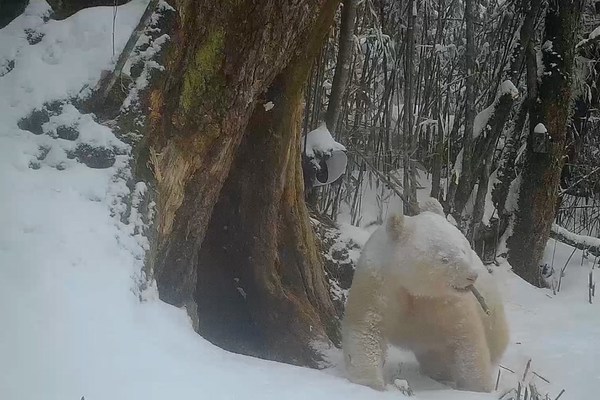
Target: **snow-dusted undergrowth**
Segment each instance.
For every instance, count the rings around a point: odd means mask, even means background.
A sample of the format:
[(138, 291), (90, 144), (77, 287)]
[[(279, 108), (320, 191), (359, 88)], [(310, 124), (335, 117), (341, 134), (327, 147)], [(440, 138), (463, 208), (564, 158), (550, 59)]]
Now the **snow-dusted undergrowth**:
[[(84, 396), (86, 400), (213, 399), (398, 399), (403, 395), (392, 389), (381, 394), (346, 381), (339, 366), (320, 372), (232, 354), (213, 346), (194, 333), (184, 312), (160, 302), (152, 286), (141, 295), (136, 291), (147, 241), (139, 232), (144, 219), (134, 210), (130, 214), (122, 199), (144, 193), (143, 183), (128, 188), (130, 149), (107, 128), (96, 123), (92, 115), (83, 115), (69, 101), (88, 92), (112, 63), (112, 7), (87, 9), (63, 21), (46, 20), (50, 8), (45, 2), (34, 0), (25, 13), (0, 32), (0, 400), (76, 400)], [(588, 305), (586, 288), (589, 262), (580, 265), (580, 252), (573, 257), (560, 293), (552, 299), (547, 291), (533, 289), (506, 270), (506, 265), (496, 272), (505, 288), (513, 339), (503, 363), (517, 373), (504, 372), (500, 384), (502, 389), (512, 386), (529, 358), (533, 358), (532, 369), (552, 382), (540, 382), (540, 388), (554, 396), (564, 387), (563, 399), (583, 399), (600, 388), (600, 378), (593, 365), (600, 354), (600, 322), (597, 304)], [(419, 399), (494, 399), (499, 395), (456, 392), (419, 375), (412, 356), (398, 352), (393, 359), (402, 365), (400, 377), (409, 381)], [(116, 51), (122, 48), (146, 6), (148, 0), (134, 0), (118, 9), (116, 24)], [(106, 149), (110, 161), (105, 165), (95, 165), (83, 156), (74, 156), (80, 148)], [(35, 110), (43, 110), (51, 105), (47, 119), (34, 134), (21, 122)], [(570, 254), (570, 247), (558, 244), (554, 264), (564, 263)], [(342, 236), (362, 242), (366, 233), (348, 229)], [(397, 365), (390, 361), (390, 370), (396, 372)]]

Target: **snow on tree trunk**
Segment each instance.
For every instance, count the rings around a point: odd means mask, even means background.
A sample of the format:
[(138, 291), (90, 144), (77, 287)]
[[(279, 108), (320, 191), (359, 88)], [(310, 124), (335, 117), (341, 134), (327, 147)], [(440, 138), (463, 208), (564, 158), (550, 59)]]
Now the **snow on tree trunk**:
[[(512, 82), (507, 80), (501, 84), (495, 100), (490, 106), (483, 110), (474, 118), (473, 131), (473, 153), (470, 158), (471, 180), (461, 179), (465, 174), (465, 168), (466, 166), (463, 160), (461, 178), (458, 183), (457, 196), (455, 202), (455, 211), (458, 217), (462, 212), (473, 190), (475, 183), (475, 177), (478, 176), (480, 182), (484, 180), (486, 190), (490, 172), (490, 167), (496, 146), (509, 116), (514, 102), (520, 94)], [(473, 219), (473, 223), (477, 223), (481, 222), (477, 215)], [(483, 170), (487, 168), (487, 176), (483, 178)], [(484, 206), (481, 202), (478, 206)]]
[(167, 58), (165, 78), (150, 94), (150, 158), (158, 189), (158, 237), (150, 262), (162, 300), (177, 306), (185, 306), (199, 333), (223, 348), (297, 364), (317, 366), (320, 358), (313, 344), (336, 339), (337, 330), (320, 257), (303, 200), (303, 182), (300, 164), (300, 125), (302, 92), (313, 60), (322, 45), (338, 4), (338, 0), (304, 1), (221, 2), (180, 0), (174, 3), (178, 16)]
[[(538, 101), (530, 103), (530, 133), (527, 141), (526, 158), (519, 193), (517, 217), (513, 232), (507, 243), (509, 260), (515, 272), (531, 283), (540, 286), (544, 284), (540, 274), (539, 264), (548, 239), (554, 218), (565, 149), (567, 126), (571, 109), (572, 91), (572, 77), (574, 66), (575, 47), (581, 10), (581, 1), (558, 1), (549, 3), (545, 19), (544, 43), (542, 44), (543, 58), (543, 74), (537, 78), (541, 80), (539, 88), (533, 87), (527, 90), (537, 90)], [(540, 131), (539, 122), (547, 129), (546, 145), (541, 147), (536, 143), (544, 133)]]
[(537, 98), (537, 75), (536, 56), (534, 47), (535, 43), (533, 39), (542, 0), (532, 0), (522, 3), (521, 15), (523, 13), (523, 21), (519, 30), (519, 40), (514, 49), (512, 60), (507, 75), (511, 81), (517, 82), (524, 66), (526, 67), (526, 80), (528, 89), (527, 96), (521, 103), (511, 130), (507, 135), (506, 143), (498, 170), (498, 181), (494, 187), (492, 196), (500, 217), (507, 221), (509, 214), (505, 208), (507, 197), (509, 193), (509, 189), (517, 174), (515, 168), (516, 161), (521, 142), (530, 104)]

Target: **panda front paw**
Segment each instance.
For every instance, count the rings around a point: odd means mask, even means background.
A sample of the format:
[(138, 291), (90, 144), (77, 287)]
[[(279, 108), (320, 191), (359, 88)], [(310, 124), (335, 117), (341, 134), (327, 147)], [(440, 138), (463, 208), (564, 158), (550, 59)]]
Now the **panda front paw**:
[(349, 379), (354, 383), (370, 387), (376, 390), (381, 391), (385, 391), (385, 384), (382, 373), (378, 373), (374, 372), (375, 373), (369, 374), (370, 373), (364, 374), (365, 373), (359, 374), (350, 374)]

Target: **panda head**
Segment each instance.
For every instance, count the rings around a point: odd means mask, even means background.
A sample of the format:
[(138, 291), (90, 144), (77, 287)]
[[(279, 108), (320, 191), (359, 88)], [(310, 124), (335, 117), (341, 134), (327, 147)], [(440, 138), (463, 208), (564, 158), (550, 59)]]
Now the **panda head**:
[(442, 216), (435, 212), (426, 211), (414, 217), (394, 216), (389, 219), (387, 225), (387, 231), (391, 246), (391, 258), (388, 264), (394, 279), (411, 293), (418, 296), (437, 297), (460, 294), (468, 291), (470, 286), (474, 284), (478, 277), (477, 262), (477, 256), (472, 250), (468, 242), (462, 233)]

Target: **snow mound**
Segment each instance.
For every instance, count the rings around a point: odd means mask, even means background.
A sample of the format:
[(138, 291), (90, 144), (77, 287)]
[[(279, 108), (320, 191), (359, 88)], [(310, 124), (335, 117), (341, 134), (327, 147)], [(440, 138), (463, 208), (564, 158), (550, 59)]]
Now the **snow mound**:
[(305, 151), (306, 156), (310, 158), (314, 158), (317, 156), (330, 156), (335, 151), (345, 151), (346, 149), (343, 145), (335, 141), (324, 123), (316, 129), (308, 133), (305, 138), (302, 138), (302, 151)]
[(534, 128), (534, 133), (543, 134), (541, 133), (546, 133), (548, 132), (547, 129), (543, 123), (538, 123)]
[(518, 90), (514, 84), (509, 80), (507, 80), (501, 83), (498, 93), (498, 96), (501, 96), (505, 94), (510, 94), (513, 99), (517, 99), (520, 95)]

